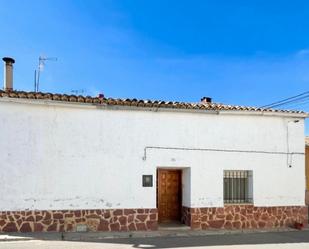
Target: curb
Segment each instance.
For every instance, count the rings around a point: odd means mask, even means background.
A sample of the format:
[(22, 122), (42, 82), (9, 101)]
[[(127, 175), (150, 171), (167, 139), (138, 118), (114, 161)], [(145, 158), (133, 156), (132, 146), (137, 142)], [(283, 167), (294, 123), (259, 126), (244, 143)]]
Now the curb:
[[(142, 238), (169, 237), (194, 237), (203, 236), (224, 235), (249, 234), (255, 233), (286, 232), (296, 232), (300, 230), (289, 228), (280, 229), (262, 230), (203, 230), (191, 230), (183, 231), (175, 230), (163, 231), (137, 232), (75, 232), (59, 233), (53, 232), (27, 233), (23, 234), (19, 233), (6, 234), (0, 235), (0, 242), (21, 241), (39, 240), (72, 241), (98, 241), (108, 239), (119, 239)], [(305, 231), (309, 231), (309, 227), (302, 230)]]

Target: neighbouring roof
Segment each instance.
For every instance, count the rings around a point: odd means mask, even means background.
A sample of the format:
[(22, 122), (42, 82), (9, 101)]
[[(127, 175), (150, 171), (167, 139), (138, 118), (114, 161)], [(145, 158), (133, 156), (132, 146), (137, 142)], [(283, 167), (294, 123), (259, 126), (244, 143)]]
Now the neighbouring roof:
[(94, 97), (77, 95), (57, 94), (37, 92), (11, 91), (9, 92), (0, 90), (0, 97), (14, 98), (36, 100), (45, 100), (66, 102), (75, 103), (73, 102), (82, 103), (86, 103), (100, 105), (130, 106), (134, 107), (163, 108), (185, 109), (204, 110), (208, 110), (219, 111), (223, 110), (230, 111), (250, 111), (282, 113), (299, 114), (307, 114), (303, 111), (291, 110), (287, 110), (265, 109), (261, 108), (244, 106), (232, 105), (228, 105), (217, 103), (211, 103), (199, 102), (197, 103), (164, 101), (152, 100), (124, 99), (107, 98), (99, 97)]
[(309, 146), (309, 137), (307, 137), (306, 136), (305, 141), (306, 146)]

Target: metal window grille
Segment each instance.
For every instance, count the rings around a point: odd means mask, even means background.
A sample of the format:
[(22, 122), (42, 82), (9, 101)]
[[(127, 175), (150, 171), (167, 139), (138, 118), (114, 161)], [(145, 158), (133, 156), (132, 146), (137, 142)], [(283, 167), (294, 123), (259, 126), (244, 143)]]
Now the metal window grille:
[(224, 203), (252, 203), (252, 187), (250, 191), (249, 184), (252, 184), (252, 171), (237, 171), (231, 170), (233, 171), (224, 171)]

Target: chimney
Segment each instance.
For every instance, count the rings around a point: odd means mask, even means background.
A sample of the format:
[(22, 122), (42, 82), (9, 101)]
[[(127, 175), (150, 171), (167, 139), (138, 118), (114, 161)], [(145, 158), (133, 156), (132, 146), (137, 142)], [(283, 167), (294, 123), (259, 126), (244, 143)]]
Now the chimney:
[(8, 57), (3, 57), (5, 58), (2, 58), (5, 63), (4, 70), (4, 91), (13, 91), (13, 65), (15, 62), (16, 61), (12, 58)]
[(202, 97), (201, 99), (201, 103), (211, 103), (212, 102), (212, 98), (208, 97)]

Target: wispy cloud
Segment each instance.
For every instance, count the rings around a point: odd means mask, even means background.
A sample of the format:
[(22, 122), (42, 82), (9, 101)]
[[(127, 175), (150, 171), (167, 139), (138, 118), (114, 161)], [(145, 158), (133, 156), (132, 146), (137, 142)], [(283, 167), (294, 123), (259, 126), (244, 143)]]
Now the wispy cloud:
[(309, 54), (309, 49), (303, 49), (301, 50), (300, 50), (296, 52), (296, 56), (305, 57), (303, 56), (308, 56)]

